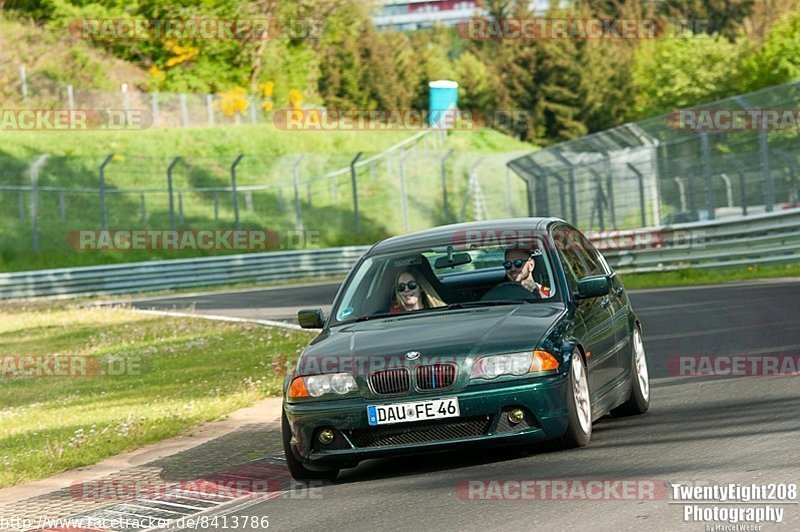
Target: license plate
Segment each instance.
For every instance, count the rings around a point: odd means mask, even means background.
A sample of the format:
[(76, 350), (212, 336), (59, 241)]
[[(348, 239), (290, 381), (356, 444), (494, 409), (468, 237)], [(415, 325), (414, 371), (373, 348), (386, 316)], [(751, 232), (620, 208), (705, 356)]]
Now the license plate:
[(460, 415), (459, 403), (457, 398), (444, 398), (435, 400), (385, 405), (367, 405), (368, 421), (370, 425), (379, 425), (455, 417)]

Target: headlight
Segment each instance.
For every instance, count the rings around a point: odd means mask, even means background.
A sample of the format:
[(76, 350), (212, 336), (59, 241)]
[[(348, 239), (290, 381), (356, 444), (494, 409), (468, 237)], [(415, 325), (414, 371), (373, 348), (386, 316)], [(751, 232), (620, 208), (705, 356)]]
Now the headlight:
[(287, 395), (291, 399), (303, 397), (318, 397), (330, 393), (344, 395), (356, 389), (356, 382), (352, 375), (345, 373), (339, 373), (335, 374), (325, 374), (302, 377), (295, 378), (291, 384)]
[(553, 355), (545, 351), (538, 350), (531, 352), (515, 353), (483, 357), (476, 360), (472, 371), (471, 378), (493, 379), (502, 375), (514, 375), (519, 376), (532, 373), (546, 372), (558, 369), (558, 361)]

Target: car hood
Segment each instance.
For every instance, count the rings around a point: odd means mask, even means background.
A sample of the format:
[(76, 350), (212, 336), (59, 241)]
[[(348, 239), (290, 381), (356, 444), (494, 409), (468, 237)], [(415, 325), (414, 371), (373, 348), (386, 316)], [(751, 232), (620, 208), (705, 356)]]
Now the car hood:
[(303, 353), (297, 369), (297, 375), (346, 371), (355, 359), (382, 359), (402, 357), (409, 352), (420, 352), (420, 361), (439, 359), (453, 360), (470, 356), (529, 350), (533, 349), (548, 330), (565, 310), (564, 303), (534, 303), (528, 304), (499, 306), (404, 315), (339, 326), (323, 331)]

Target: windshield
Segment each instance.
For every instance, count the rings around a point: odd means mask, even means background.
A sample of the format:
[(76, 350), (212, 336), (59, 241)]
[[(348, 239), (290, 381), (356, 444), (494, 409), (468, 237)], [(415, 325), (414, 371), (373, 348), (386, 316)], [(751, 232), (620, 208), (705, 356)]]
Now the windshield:
[(556, 300), (557, 296), (551, 259), (546, 246), (539, 240), (528, 239), (524, 246), (512, 245), (442, 245), (371, 256), (362, 262), (344, 289), (343, 295), (333, 311), (333, 323), (351, 322), (421, 312), (436, 312), (444, 309), (502, 305), (514, 305)]

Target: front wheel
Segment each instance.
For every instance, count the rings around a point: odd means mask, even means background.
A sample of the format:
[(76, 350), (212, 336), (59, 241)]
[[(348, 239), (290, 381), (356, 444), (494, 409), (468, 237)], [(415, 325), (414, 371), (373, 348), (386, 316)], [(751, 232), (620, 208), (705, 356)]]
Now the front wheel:
[(641, 332), (638, 326), (633, 330), (632, 362), (630, 383), (631, 385), (631, 394), (629, 399), (624, 403), (618, 407), (612, 410), (612, 414), (619, 417), (643, 414), (649, 409), (650, 395), (649, 372), (648, 372), (646, 356), (643, 344)]
[(322, 480), (333, 481), (337, 476), (340, 470), (335, 468), (329, 469), (311, 470), (304, 466), (302, 462), (297, 458), (291, 444), (292, 431), (284, 411), (282, 414), (282, 436), (284, 452), (288, 469), (291, 475), (295, 480), (300, 481)]
[(565, 448), (585, 447), (590, 442), (592, 431), (591, 406), (587, 368), (579, 351), (575, 350), (571, 357), (571, 366), (569, 380), (568, 408), (569, 422), (567, 429), (560, 439), (560, 447)]

